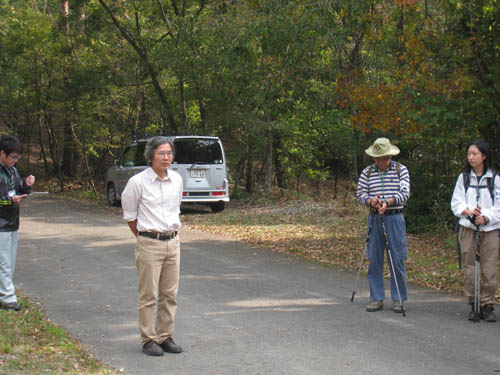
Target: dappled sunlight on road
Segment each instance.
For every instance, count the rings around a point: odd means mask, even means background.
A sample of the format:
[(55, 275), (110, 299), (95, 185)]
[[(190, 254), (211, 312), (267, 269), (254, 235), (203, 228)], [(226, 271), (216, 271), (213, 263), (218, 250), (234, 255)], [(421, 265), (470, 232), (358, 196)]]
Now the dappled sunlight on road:
[(330, 305), (339, 304), (339, 301), (334, 301), (330, 299), (319, 298), (303, 299), (283, 299), (261, 298), (256, 299), (236, 301), (227, 303), (228, 306), (253, 308), (256, 307), (277, 307), (300, 306), (315, 306)]
[[(252, 308), (251, 311), (254, 312), (300, 312), (309, 311), (312, 309), (310, 308), (290, 308), (280, 307), (277, 307), (273, 308)], [(208, 316), (222, 315), (226, 315), (242, 313), (248, 313), (248, 309), (243, 310), (220, 311), (213, 312), (209, 312), (202, 314)]]
[(236, 308), (231, 310), (213, 311), (204, 313), (203, 315), (210, 316), (236, 314), (252, 312), (252, 313), (259, 312), (302, 312), (311, 311), (315, 308), (342, 304), (343, 302), (325, 298), (295, 299), (271, 298), (258, 298), (253, 299), (234, 301), (218, 305), (224, 305), (224, 308)]
[(249, 278), (247, 275), (237, 274), (227, 274), (223, 275), (181, 275), (181, 279), (186, 280), (245, 280)]

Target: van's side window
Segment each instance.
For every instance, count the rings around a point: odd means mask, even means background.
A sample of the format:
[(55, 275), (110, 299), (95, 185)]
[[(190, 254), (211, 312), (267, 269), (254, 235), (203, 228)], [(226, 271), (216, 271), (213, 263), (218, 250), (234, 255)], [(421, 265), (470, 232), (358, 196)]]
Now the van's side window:
[(147, 166), (147, 163), (144, 156), (144, 152), (146, 143), (144, 142), (140, 142), (129, 147), (124, 153), (122, 159), (121, 166), (124, 167)]
[(147, 162), (145, 158), (144, 154), (146, 143), (147, 142), (139, 142), (137, 146), (137, 150), (135, 158), (135, 166), (147, 166)]
[(126, 167), (135, 166), (135, 160), (137, 148), (135, 144), (134, 146), (129, 147), (123, 154), (121, 165), (122, 167)]

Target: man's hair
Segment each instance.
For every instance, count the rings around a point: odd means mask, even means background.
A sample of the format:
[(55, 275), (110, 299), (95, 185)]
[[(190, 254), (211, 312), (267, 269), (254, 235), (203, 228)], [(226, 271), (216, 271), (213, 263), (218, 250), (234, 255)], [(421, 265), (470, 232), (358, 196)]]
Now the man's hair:
[[(477, 139), (469, 143), (467, 147), (467, 151), (472, 146), (476, 146), (479, 150), (486, 158), (483, 163), (484, 167), (484, 172), (485, 172), (489, 169), (494, 169), (492, 157), (491, 149), (488, 143), (481, 139)], [(469, 163), (466, 159), (465, 172), (470, 173), (472, 168)]]
[(167, 138), (162, 136), (156, 136), (152, 138), (151, 138), (146, 145), (144, 154), (146, 161), (150, 164), (152, 163), (156, 149), (160, 146), (164, 144), (169, 144), (171, 147), (171, 149), (175, 156), (174, 146), (172, 142)]
[(0, 151), (4, 151), (6, 155), (8, 155), (14, 152), (19, 153), (17, 154), (22, 154), (23, 150), (22, 144), (19, 139), (15, 136), (11, 135), (5, 135), (1, 137), (0, 142)]

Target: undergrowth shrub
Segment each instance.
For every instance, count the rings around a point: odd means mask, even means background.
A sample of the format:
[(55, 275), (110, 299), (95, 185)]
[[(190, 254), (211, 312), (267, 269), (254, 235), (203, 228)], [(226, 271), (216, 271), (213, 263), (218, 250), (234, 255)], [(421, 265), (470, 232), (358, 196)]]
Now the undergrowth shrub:
[(451, 211), (450, 203), (457, 176), (440, 176), (428, 175), (421, 169), (413, 170), (409, 168), (411, 179), (411, 194), (405, 214), (407, 229), (409, 233), (419, 233), (447, 229), (451, 229), (454, 221), (454, 217)]

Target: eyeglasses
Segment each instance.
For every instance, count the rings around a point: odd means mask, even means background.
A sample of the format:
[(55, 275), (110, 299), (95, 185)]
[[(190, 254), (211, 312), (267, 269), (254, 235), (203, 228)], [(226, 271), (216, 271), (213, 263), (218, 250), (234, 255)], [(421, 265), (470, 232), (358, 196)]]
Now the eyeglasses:
[(156, 154), (162, 158), (166, 156), (170, 157), (168, 158), (173, 157), (174, 153), (173, 155), (173, 152), (159, 152)]
[(11, 154), (13, 153), (9, 154), (6, 156), (10, 158), (14, 161), (18, 161), (21, 157), (21, 155), (13, 155)]

